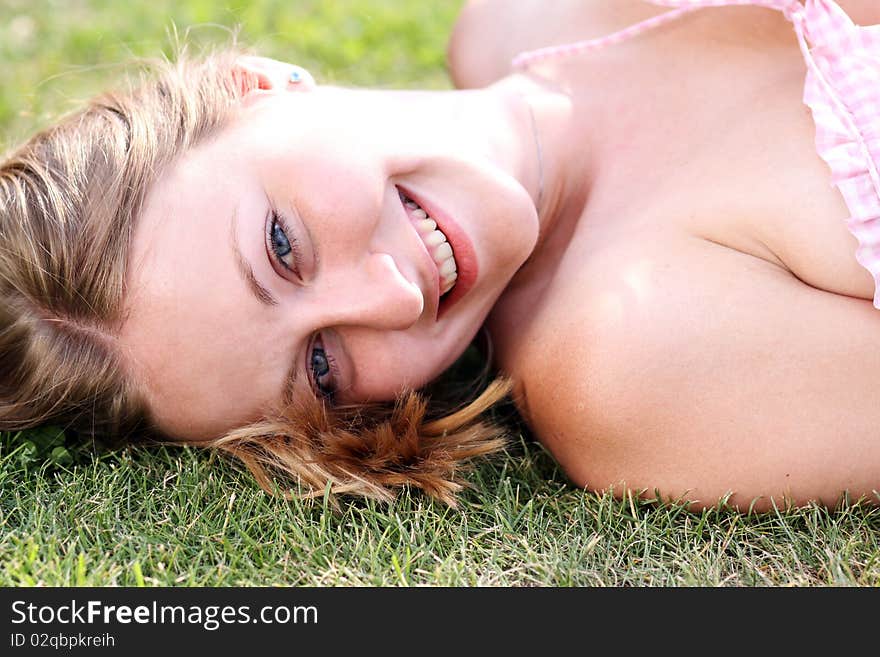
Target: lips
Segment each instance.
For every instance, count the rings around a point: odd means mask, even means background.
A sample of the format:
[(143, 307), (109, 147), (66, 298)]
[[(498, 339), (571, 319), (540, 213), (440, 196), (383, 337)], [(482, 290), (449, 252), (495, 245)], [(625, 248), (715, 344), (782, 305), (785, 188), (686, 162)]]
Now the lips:
[[(477, 273), (477, 262), (472, 243), (466, 234), (454, 220), (423, 196), (401, 187), (397, 187), (409, 216), (421, 237), (432, 260), (438, 271), (440, 302), (438, 310), (438, 319), (450, 309), (473, 286)], [(406, 205), (407, 200), (412, 202), (411, 206)], [(430, 222), (434, 222), (437, 226), (432, 226)], [(442, 245), (449, 244), (448, 248)]]

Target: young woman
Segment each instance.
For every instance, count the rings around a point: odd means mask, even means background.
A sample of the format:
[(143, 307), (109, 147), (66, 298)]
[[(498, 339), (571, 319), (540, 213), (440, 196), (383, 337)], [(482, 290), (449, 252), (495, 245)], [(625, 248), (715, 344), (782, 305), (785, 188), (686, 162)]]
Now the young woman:
[(479, 422), (479, 414), (506, 392), (503, 382), (493, 384), (470, 406), (446, 416), (431, 415), (417, 391), (448, 369), (484, 326), (524, 419), (576, 485), (689, 500), (697, 507), (725, 500), (741, 508), (875, 495), (880, 483), (880, 292), (880, 141), (880, 26), (880, 10), (870, 0), (822, 0), (559, 2), (484, 0), (465, 6), (449, 45), (453, 92), (369, 91), (323, 86), (294, 64), (231, 53), (169, 67), (133, 93), (106, 96), (10, 155), (1, 172), (3, 429), (61, 420), (87, 433), (150, 433), (220, 447), (242, 458), (268, 489), (275, 474), (287, 474), (314, 488), (381, 496), (406, 483), (452, 502), (461, 462), (499, 447), (499, 429)]

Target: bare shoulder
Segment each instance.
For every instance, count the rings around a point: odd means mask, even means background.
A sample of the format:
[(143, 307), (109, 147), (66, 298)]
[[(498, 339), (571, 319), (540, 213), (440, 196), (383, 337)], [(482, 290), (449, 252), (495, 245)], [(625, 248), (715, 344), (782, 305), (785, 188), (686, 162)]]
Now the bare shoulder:
[(509, 69), (511, 42), (517, 38), (510, 31), (515, 30), (525, 3), (512, 3), (507, 0), (467, 0), (456, 21), (447, 48), (447, 59), (450, 75), (457, 88), (477, 88), (485, 86), (507, 74)]
[[(526, 50), (590, 38), (610, 33), (656, 14), (666, 12), (667, 8), (639, 0), (617, 0), (612, 3), (605, 0), (521, 0), (514, 2), (507, 0), (467, 0), (456, 21), (447, 48), (447, 61), (450, 74), (455, 85), (460, 88), (476, 88), (486, 86), (510, 73), (510, 61), (518, 54)], [(867, 25), (880, 23), (880, 7), (875, 0), (837, 0), (856, 24)]]
[(838, 0), (838, 3), (856, 24), (863, 25), (871, 25), (880, 23), (880, 5), (874, 0)]
[(486, 86), (510, 73), (510, 63), (517, 54), (526, 50), (589, 38), (610, 32), (657, 13), (662, 13), (665, 9), (640, 0), (616, 0), (612, 3), (607, 0), (524, 0), (468, 0), (457, 18), (447, 49), (448, 69), (455, 85), (460, 88), (476, 88)]
[(603, 274), (553, 291), (507, 353), (507, 365), (519, 381), (519, 402), (532, 428), (576, 484), (598, 490), (627, 487), (710, 505), (730, 493), (734, 504), (767, 508), (770, 501), (817, 499), (833, 505), (844, 490), (855, 496), (872, 496), (880, 480), (880, 313), (868, 301), (832, 294), (809, 287), (770, 263), (712, 243), (694, 239), (614, 262), (596, 262)]

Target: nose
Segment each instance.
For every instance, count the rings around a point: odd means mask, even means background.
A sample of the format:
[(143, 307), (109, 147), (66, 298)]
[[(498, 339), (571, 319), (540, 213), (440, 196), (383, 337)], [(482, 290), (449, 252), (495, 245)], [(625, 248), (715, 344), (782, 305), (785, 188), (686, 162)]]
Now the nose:
[(407, 279), (401, 272), (392, 256), (386, 253), (367, 253), (362, 261), (327, 272), (318, 290), (324, 310), (326, 324), (334, 326), (355, 326), (386, 330), (406, 330), (418, 321), (424, 309), (425, 303), (422, 291), (418, 284)]

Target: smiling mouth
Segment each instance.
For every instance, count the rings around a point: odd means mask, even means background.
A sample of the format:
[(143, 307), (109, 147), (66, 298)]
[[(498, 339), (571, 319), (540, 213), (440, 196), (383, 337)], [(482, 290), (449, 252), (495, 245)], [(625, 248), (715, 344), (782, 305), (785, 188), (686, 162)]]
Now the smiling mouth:
[(399, 196), (408, 214), (433, 261), (439, 273), (439, 292), (441, 299), (455, 287), (458, 276), (458, 267), (452, 248), (447, 239), (446, 235), (438, 228), (436, 223), (421, 206), (402, 191), (398, 189)]

